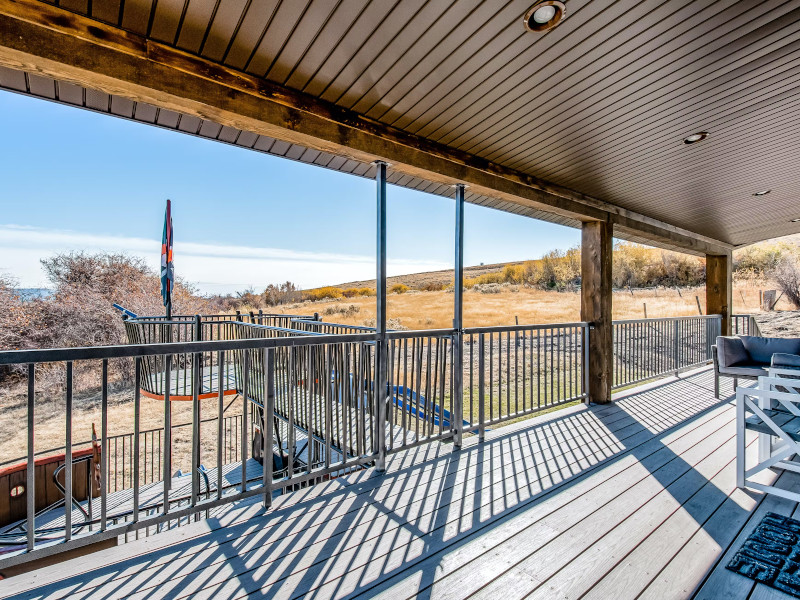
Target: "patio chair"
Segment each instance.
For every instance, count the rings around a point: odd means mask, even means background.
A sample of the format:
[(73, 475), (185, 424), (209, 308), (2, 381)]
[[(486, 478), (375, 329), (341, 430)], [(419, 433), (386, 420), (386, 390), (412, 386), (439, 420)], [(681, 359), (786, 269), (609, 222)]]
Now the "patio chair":
[(721, 376), (733, 377), (734, 381), (734, 389), (738, 387), (738, 378), (754, 380), (766, 375), (771, 363), (773, 355), (800, 355), (800, 338), (773, 338), (754, 336), (719, 336), (716, 341), (716, 345), (712, 346), (712, 354), (715, 376), (714, 382), (715, 388), (715, 397), (719, 399), (719, 380)]
[[(736, 391), (737, 431), (737, 487), (745, 487), (780, 496), (800, 503), (800, 494), (787, 491), (774, 486), (756, 482), (752, 478), (763, 470), (775, 467), (800, 473), (800, 462), (794, 459), (795, 454), (800, 454), (800, 369), (775, 367), (770, 369), (770, 375), (758, 377), (758, 386), (753, 388), (738, 387)], [(745, 451), (745, 435), (748, 430), (758, 432), (760, 436), (757, 465), (747, 470)]]

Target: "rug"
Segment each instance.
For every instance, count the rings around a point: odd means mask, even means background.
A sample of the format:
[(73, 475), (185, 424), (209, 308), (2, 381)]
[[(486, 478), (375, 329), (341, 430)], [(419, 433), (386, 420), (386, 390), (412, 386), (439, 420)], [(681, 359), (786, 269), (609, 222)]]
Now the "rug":
[(800, 598), (800, 521), (769, 512), (743, 543), (726, 568), (761, 583), (779, 590), (796, 598)]

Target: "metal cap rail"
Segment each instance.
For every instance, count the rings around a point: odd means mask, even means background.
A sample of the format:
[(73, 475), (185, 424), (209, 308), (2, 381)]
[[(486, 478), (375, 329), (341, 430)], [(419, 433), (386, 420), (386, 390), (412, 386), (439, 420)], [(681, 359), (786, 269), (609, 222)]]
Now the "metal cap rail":
[(282, 338), (251, 338), (235, 340), (198, 341), (171, 343), (102, 346), (59, 349), (44, 349), (0, 351), (0, 365), (18, 365), (73, 361), (140, 357), (173, 354), (275, 348), (280, 347), (377, 341), (377, 334), (355, 334), (335, 335), (321, 334), (317, 336), (310, 335), (306, 332), (299, 332), (303, 336)]

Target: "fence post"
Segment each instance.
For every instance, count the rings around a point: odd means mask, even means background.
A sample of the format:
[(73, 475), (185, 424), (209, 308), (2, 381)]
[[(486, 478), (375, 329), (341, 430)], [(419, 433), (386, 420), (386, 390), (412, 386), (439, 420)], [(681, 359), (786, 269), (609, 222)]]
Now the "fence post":
[(479, 348), (478, 381), (479, 391), (478, 395), (479, 401), (479, 442), (483, 442), (485, 438), (485, 365), (485, 333), (479, 333)]
[(679, 366), (679, 319), (674, 319), (673, 348), (673, 360), (675, 375), (678, 376)]

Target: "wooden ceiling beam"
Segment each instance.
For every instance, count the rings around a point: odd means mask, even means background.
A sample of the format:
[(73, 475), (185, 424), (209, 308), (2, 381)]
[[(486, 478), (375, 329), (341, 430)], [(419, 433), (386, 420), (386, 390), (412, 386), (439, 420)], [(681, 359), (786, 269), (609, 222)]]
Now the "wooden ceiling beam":
[(467, 183), (474, 192), (583, 221), (608, 221), (643, 238), (698, 254), (719, 254), (732, 250), (730, 245), (642, 215), (460, 151), (421, 138), (309, 96), (114, 27), (35, 0), (0, 0), (0, 65), (31, 72), (233, 127), (363, 162), (385, 160), (398, 172), (442, 184)]

